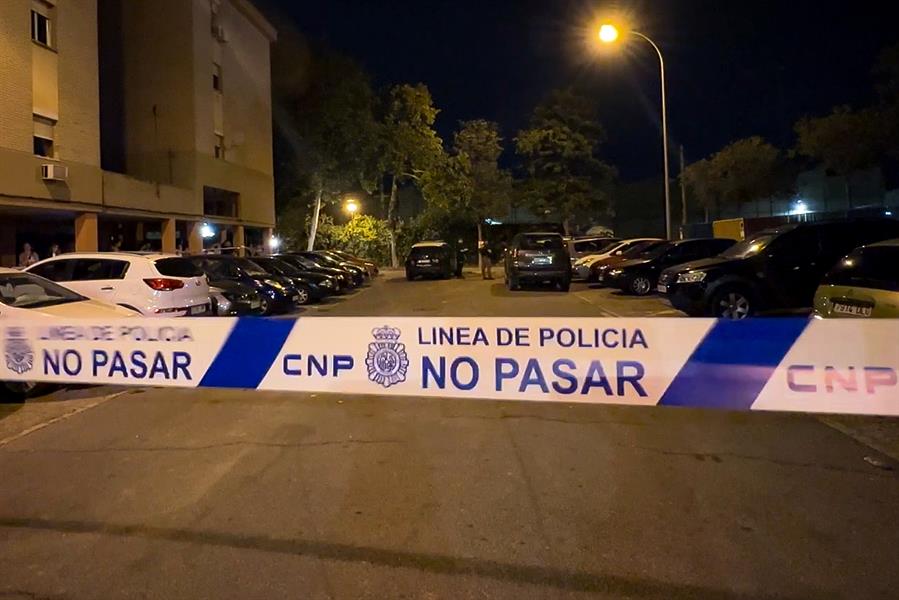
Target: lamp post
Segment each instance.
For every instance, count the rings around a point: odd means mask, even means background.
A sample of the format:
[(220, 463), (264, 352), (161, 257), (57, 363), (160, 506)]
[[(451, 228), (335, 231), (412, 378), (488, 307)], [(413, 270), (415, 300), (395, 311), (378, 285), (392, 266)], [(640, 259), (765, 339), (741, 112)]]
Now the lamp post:
[[(664, 60), (662, 53), (658, 45), (646, 35), (636, 30), (629, 30), (629, 33), (643, 39), (651, 45), (658, 55), (660, 68), (661, 92), (662, 139), (663, 145), (663, 165), (666, 237), (670, 240), (672, 236), (671, 225), (668, 142), (666, 84)], [(614, 43), (619, 40), (620, 32), (616, 26), (609, 23), (604, 23), (600, 27), (598, 36), (601, 42), (608, 44)]]
[(351, 218), (355, 217), (360, 208), (359, 203), (353, 198), (348, 198), (345, 202), (344, 206), (344, 210), (349, 214)]

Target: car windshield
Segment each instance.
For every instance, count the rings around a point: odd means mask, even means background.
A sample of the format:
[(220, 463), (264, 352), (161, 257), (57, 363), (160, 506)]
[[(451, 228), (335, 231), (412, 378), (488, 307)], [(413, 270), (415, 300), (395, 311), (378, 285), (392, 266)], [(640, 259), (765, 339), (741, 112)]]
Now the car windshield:
[(873, 246), (859, 249), (842, 260), (825, 276), (822, 283), (831, 285), (852, 286), (893, 291), (899, 291), (899, 246)]
[(656, 258), (664, 254), (672, 246), (671, 242), (663, 241), (657, 241), (655, 242), (650, 242), (645, 246), (634, 252), (635, 253), (628, 252), (626, 256), (631, 256), (635, 258), (648, 259)]
[(235, 265), (248, 275), (253, 277), (260, 276), (264, 276), (269, 274), (266, 270), (254, 262), (245, 258), (236, 257), (229, 260), (233, 260)]
[(316, 269), (323, 268), (321, 264), (306, 257), (302, 256), (291, 255), (291, 256), (285, 258), (285, 259), (309, 269)]
[(751, 257), (757, 254), (771, 243), (777, 236), (773, 234), (762, 234), (744, 240), (735, 244), (723, 252), (718, 255), (725, 258), (735, 258), (739, 259)]
[(564, 248), (564, 243), (562, 237), (558, 235), (526, 235), (521, 237), (520, 244), (520, 249), (525, 250), (556, 250)]
[(340, 267), (340, 262), (329, 256), (325, 254), (315, 254), (313, 259), (322, 264), (333, 267)]
[(28, 273), (16, 273), (14, 274), (0, 274), (0, 303), (17, 308), (38, 308), (86, 300), (85, 297), (50, 281)]
[(203, 276), (203, 271), (193, 262), (185, 258), (178, 258), (177, 257), (160, 259), (155, 261), (155, 265), (160, 274), (171, 277), (182, 277), (186, 278)]

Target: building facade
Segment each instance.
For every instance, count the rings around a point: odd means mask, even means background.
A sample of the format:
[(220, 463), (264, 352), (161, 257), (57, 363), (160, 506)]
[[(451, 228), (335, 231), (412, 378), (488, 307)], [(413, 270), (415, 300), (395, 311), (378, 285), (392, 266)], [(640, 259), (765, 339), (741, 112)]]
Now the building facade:
[(240, 248), (265, 242), (274, 224), (269, 45), (275, 40), (275, 30), (247, 0), (77, 0), (3, 0), (0, 4), (0, 265), (13, 265), (26, 242), (42, 256), (56, 243), (61, 251), (136, 250), (143, 248), (173, 252), (179, 248), (198, 253), (212, 243)]

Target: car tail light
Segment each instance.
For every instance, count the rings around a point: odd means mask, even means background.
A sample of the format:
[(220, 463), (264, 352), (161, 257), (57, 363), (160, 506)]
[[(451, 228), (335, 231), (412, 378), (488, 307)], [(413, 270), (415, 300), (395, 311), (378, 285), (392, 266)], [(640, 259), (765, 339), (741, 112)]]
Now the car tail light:
[(184, 286), (183, 281), (177, 279), (163, 278), (148, 278), (143, 281), (151, 288), (157, 291), (171, 291), (183, 288)]

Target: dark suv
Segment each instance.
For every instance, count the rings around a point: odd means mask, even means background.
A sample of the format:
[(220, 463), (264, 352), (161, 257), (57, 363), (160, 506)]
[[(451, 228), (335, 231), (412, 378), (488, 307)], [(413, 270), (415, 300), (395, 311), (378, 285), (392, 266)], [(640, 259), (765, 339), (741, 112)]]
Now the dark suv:
[(412, 280), (418, 277), (438, 277), (448, 279), (454, 276), (457, 270), (457, 256), (447, 243), (441, 241), (419, 242), (412, 246), (405, 262), (405, 271), (407, 280)]
[(815, 291), (823, 276), (844, 256), (859, 246), (899, 236), (899, 221), (891, 219), (847, 219), (815, 223), (792, 224), (760, 232), (733, 246), (717, 257), (686, 263), (664, 271), (659, 279), (659, 291), (667, 295), (674, 307), (692, 316), (711, 316), (723, 318), (740, 319), (765, 311), (805, 309), (811, 307)]
[(509, 290), (518, 290), (523, 282), (537, 283), (552, 282), (562, 291), (568, 291), (572, 277), (572, 269), (570, 256), (562, 236), (556, 233), (522, 233), (514, 237), (505, 255), (504, 266), (506, 285)]

